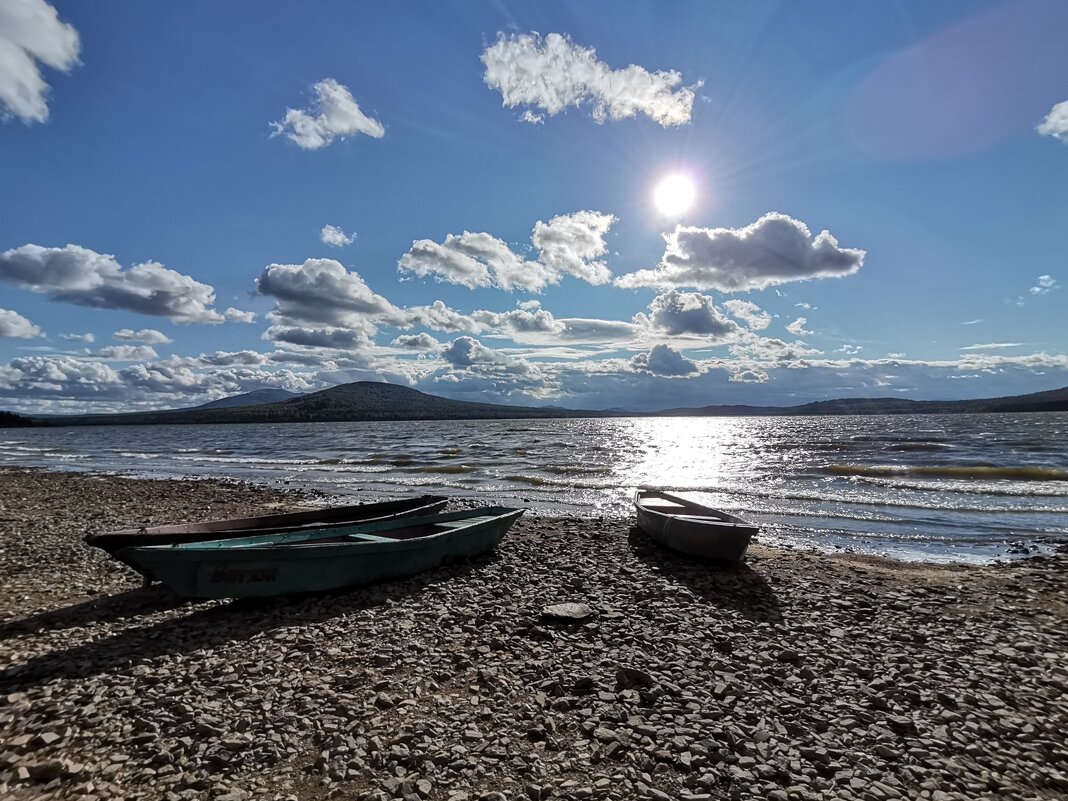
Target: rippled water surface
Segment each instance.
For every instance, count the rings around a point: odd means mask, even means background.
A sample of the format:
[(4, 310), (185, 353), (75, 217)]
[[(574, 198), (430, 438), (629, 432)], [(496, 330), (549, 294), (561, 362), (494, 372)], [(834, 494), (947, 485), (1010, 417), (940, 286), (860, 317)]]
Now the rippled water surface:
[(763, 542), (852, 550), (928, 560), (985, 560), (1011, 554), (1044, 552), (1068, 542), (1068, 413), (1006, 415), (580, 419), (543, 421), (463, 421), (319, 424), (0, 429), (0, 463), (161, 476), (203, 474), (281, 482), (339, 495), (444, 493), (588, 516), (629, 517), (631, 493), (636, 486), (671, 488), (758, 521)]

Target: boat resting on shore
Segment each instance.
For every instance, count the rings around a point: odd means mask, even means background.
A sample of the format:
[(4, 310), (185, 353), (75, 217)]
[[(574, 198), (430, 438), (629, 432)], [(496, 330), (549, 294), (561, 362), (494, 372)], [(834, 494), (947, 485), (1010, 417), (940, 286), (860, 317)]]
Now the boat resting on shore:
[[(125, 549), (138, 546), (179, 544), (242, 537), (255, 533), (277, 533), (329, 526), (344, 525), (380, 520), (432, 515), (441, 512), (447, 503), (445, 496), (424, 495), (419, 497), (251, 517), (225, 519), (182, 524), (172, 524), (85, 535), (84, 543), (102, 549), (111, 556), (141, 572), (136, 566), (121, 558), (120, 553)], [(142, 573), (148, 581), (152, 579), (150, 575)]]
[(196, 598), (231, 598), (258, 597), (323, 591), (415, 574), (451, 561), (477, 556), (495, 547), (525, 510), (503, 507), (488, 507), (414, 518), (383, 520), (359, 524), (187, 543), (136, 546), (120, 550), (118, 557), (145, 575), (152, 575), (181, 596)]
[(639, 489), (634, 496), (638, 527), (656, 541), (669, 548), (689, 555), (707, 559), (733, 563), (741, 560), (752, 538), (760, 530), (757, 526), (735, 516), (662, 491)]

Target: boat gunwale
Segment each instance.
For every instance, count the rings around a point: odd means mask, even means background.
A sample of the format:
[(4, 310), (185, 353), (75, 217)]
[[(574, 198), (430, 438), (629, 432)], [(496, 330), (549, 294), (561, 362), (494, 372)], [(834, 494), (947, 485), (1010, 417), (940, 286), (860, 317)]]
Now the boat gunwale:
[[(419, 518), (398, 519), (395, 525), (384, 527), (388, 530), (424, 524), (428, 521), (443, 522), (440, 518), (461, 519), (465, 515), (477, 518), (476, 512), (497, 511), (490, 519), (471, 523), (465, 526), (446, 528), (424, 536), (376, 541), (318, 542), (313, 540), (293, 543), (268, 543), (233, 546), (233, 540), (224, 539), (192, 543), (133, 546), (121, 552), (131, 551), (152, 561), (161, 559), (186, 561), (191, 560), (205, 560), (216, 554), (219, 560), (233, 559), (252, 560), (256, 558), (283, 559), (292, 548), (300, 548), (300, 558), (332, 556), (340, 552), (351, 553), (357, 550), (367, 553), (412, 549), (448, 535), (460, 535), (507, 521), (511, 524), (525, 513), (526, 508), (506, 507), (489, 507), (482, 509), (462, 510)], [(376, 521), (370, 521), (367, 525), (376, 525)], [(326, 533), (323, 539), (333, 535)], [(258, 536), (273, 536), (267, 533)], [(256, 538), (255, 534), (246, 539)], [(395, 521), (377, 521), (379, 523)]]

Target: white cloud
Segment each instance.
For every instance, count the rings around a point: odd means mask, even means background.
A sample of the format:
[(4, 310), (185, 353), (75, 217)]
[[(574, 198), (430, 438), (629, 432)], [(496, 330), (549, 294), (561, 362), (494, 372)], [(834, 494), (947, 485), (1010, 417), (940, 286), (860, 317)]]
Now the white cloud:
[(130, 341), (148, 345), (172, 344), (173, 340), (162, 332), (155, 329), (143, 329), (136, 331), (124, 328), (114, 332), (113, 338), (122, 341)]
[(1056, 138), (1068, 144), (1068, 100), (1055, 104), (1048, 114), (1036, 129), (1040, 134)]
[(792, 322), (786, 325), (786, 330), (795, 336), (801, 337), (813, 334), (813, 331), (805, 329), (805, 325), (807, 324), (807, 318), (803, 317), (798, 317)]
[(228, 307), (224, 313), (225, 320), (232, 322), (251, 323), (255, 322), (257, 316), (255, 312), (240, 310), (234, 307)]
[(327, 224), (322, 229), (320, 236), (321, 241), (326, 244), (335, 247), (343, 247), (352, 244), (356, 239), (356, 234), (346, 234), (344, 230), (339, 227)]
[(1056, 279), (1049, 275), (1042, 275), (1037, 278), (1035, 286), (1030, 287), (1029, 292), (1034, 295), (1045, 295), (1061, 288), (1058, 284)]
[[(694, 91), (701, 83), (682, 88), (682, 75), (675, 70), (651, 72), (637, 65), (614, 69), (597, 59), (595, 49), (578, 46), (563, 34), (551, 33), (543, 38), (535, 33), (508, 36), (502, 35), (480, 55), (485, 68), (484, 80), (489, 87), (501, 92), (504, 107), (529, 106), (552, 116), (570, 107), (592, 104), (592, 116), (598, 122), (623, 119), (643, 114), (665, 127), (689, 123), (695, 96)], [(542, 123), (543, 115), (527, 109), (523, 116), (525, 122)]]
[(771, 315), (752, 302), (744, 300), (733, 299), (724, 301), (722, 305), (726, 308), (728, 312), (738, 319), (742, 320), (751, 330), (762, 330), (768, 328), (772, 320)]
[(38, 62), (54, 69), (67, 73), (78, 61), (80, 46), (78, 33), (72, 26), (59, 20), (56, 10), (44, 0), (3, 0), (0, 4), (0, 117), (17, 116), (25, 122), (45, 122), (49, 115), (47, 100), (48, 86), (41, 74)]
[(770, 379), (768, 373), (759, 369), (749, 368), (739, 370), (734, 372), (730, 372), (728, 380), (731, 382), (742, 383), (752, 383), (756, 384), (765, 383)]
[(962, 322), (961, 325), (968, 325), (968, 326), (977, 324), (983, 322), (983, 320), (978, 318)]
[(641, 353), (631, 359), (631, 366), (636, 370), (662, 376), (679, 377), (691, 375), (701, 371), (697, 364), (669, 346), (663, 344), (659, 344), (652, 347), (648, 353)]
[(0, 337), (20, 338), (27, 339), (42, 336), (43, 332), (39, 327), (23, 316), (12, 310), (0, 309)]
[(87, 333), (81, 334), (72, 333), (68, 334), (59, 334), (60, 338), (66, 341), (90, 343), (95, 342), (95, 335), (92, 333)]
[(511, 250), (505, 242), (487, 233), (474, 233), (465, 231), (460, 235), (450, 234), (439, 244), (427, 239), (415, 241), (410, 249), (398, 262), (398, 270), (425, 277), (433, 276), (441, 280), (470, 288), (496, 286), (505, 290), (521, 289), (538, 292), (550, 282), (551, 272), (539, 263), (525, 260)]
[(965, 351), (981, 351), (1019, 347), (1023, 345), (1023, 343), (1013, 343), (982, 343), (961, 347), (960, 350)]
[(614, 215), (586, 210), (554, 217), (547, 223), (538, 221), (533, 229), (532, 242), (539, 252), (539, 261), (557, 275), (570, 274), (594, 285), (606, 284), (611, 278), (611, 273), (604, 261), (594, 261), (608, 252), (605, 236), (611, 226), (617, 219)]
[(496, 287), (510, 291), (516, 289), (539, 293), (549, 285), (559, 283), (563, 276), (572, 275), (595, 285), (607, 283), (612, 276), (606, 264), (598, 259), (608, 251), (604, 236), (616, 219), (613, 215), (587, 210), (554, 217), (548, 222), (537, 221), (532, 232), (532, 246), (540, 252), (537, 260), (528, 260), (513, 251), (506, 242), (487, 233), (464, 232), (459, 235), (449, 234), (441, 244), (428, 239), (415, 241), (409, 251), (398, 262), (398, 270), (424, 277), (433, 276), (440, 280), (470, 288)]
[(632, 339), (641, 331), (641, 325), (620, 321), (579, 318), (556, 318), (549, 310), (542, 309), (538, 300), (519, 302), (516, 309), (505, 312), (475, 310), (469, 318), (490, 336), (505, 337), (517, 342), (545, 344), (553, 344), (561, 342), (580, 343), (622, 342)]
[(216, 323), (224, 320), (223, 316), (210, 307), (215, 301), (214, 288), (190, 277), (167, 268), (157, 262), (145, 262), (124, 270), (113, 256), (70, 244), (62, 248), (46, 248), (31, 243), (0, 254), (0, 279), (58, 300), (96, 308), (127, 310), (147, 315), (162, 316), (178, 322)]
[(317, 97), (308, 110), (288, 109), (282, 121), (271, 123), (275, 135), (284, 135), (305, 150), (319, 149), (332, 143), (335, 138), (344, 138), (357, 134), (363, 134), (379, 139), (386, 133), (381, 123), (363, 113), (347, 88), (332, 78), (327, 78), (315, 84), (313, 88)]
[(114, 345), (102, 348), (93, 355), (115, 361), (143, 361), (157, 358), (158, 354), (150, 345)]
[(420, 325), (439, 331), (454, 333), (479, 333), (482, 329), (481, 325), (469, 317), (449, 307), (443, 301), (437, 300), (428, 306), (407, 307), (404, 312), (407, 319), (405, 327)]
[(715, 289), (726, 292), (757, 290), (788, 282), (849, 275), (860, 269), (866, 255), (865, 251), (839, 247), (836, 239), (825, 230), (813, 239), (807, 225), (784, 214), (770, 212), (748, 226), (736, 229), (719, 228), (713, 229), (678, 226), (675, 231), (664, 235), (666, 243), (665, 253), (657, 267), (621, 276), (615, 283), (622, 287), (691, 287), (704, 290)]
[(640, 314), (635, 317), (635, 323), (644, 324), (669, 335), (691, 334), (704, 336), (717, 340), (727, 340), (742, 330), (739, 325), (725, 316), (715, 305), (711, 297), (697, 293), (686, 293), (671, 290), (655, 297), (649, 306), (650, 312), (648, 316)]
[(507, 357), (488, 347), (472, 337), (463, 336), (457, 338), (440, 353), (444, 360), (457, 367), (469, 367), (477, 365), (488, 365), (497, 366), (507, 364), (509, 360)]

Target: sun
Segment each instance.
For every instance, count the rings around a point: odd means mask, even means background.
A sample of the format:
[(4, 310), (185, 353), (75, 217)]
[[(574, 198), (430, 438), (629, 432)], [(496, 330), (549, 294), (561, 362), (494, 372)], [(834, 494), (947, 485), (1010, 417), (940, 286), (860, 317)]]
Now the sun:
[(655, 206), (664, 217), (677, 218), (688, 212), (696, 199), (696, 187), (693, 181), (688, 176), (678, 173), (667, 176), (660, 181), (655, 188), (653, 198)]

